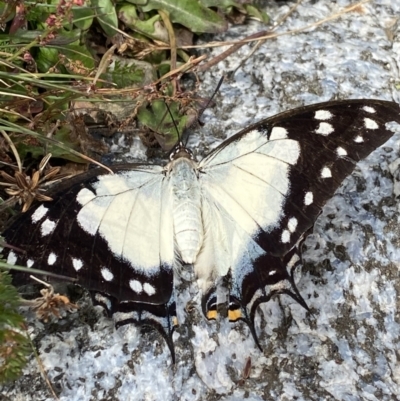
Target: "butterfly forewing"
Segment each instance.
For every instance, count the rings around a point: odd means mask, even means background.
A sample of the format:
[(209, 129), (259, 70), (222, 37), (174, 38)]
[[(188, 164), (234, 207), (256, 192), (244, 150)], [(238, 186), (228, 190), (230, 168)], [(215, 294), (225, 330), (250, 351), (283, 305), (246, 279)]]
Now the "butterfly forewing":
[[(200, 233), (195, 239), (201, 239), (199, 254), (193, 256), (195, 270), (203, 294), (202, 307), (207, 318), (215, 318), (217, 301), (215, 285), (217, 279), (231, 272), (230, 320), (244, 319), (248, 322), (256, 340), (253, 321), (258, 305), (276, 294), (287, 293), (307, 308), (293, 281), (293, 270), (300, 264), (299, 244), (307, 235), (326, 201), (332, 196), (344, 178), (353, 170), (356, 162), (365, 157), (394, 134), (386, 128), (386, 123), (393, 121), (400, 123), (399, 106), (395, 103), (376, 100), (353, 100), (323, 103), (292, 110), (267, 119), (251, 126), (224, 142), (199, 163), (186, 163), (184, 187), (191, 187), (188, 176), (198, 180), (192, 186), (200, 189), (200, 199), (188, 199), (183, 188), (179, 188), (179, 175), (171, 180), (175, 167), (179, 165), (179, 157), (164, 168), (150, 165), (117, 166), (113, 175), (95, 169), (56, 188), (49, 194), (54, 200), (36, 207), (15, 220), (4, 233), (6, 242), (22, 251), (7, 249), (5, 253), (9, 262), (42, 269), (72, 278), (93, 292), (95, 301), (105, 306), (120, 325), (132, 321), (154, 324), (164, 335), (172, 352), (172, 331), (176, 324), (172, 269), (179, 268), (182, 261), (174, 230), (174, 210), (180, 211), (179, 233), (191, 232)], [(15, 282), (20, 283), (27, 277), (15, 272)], [(188, 158), (192, 154), (184, 149), (181, 153)], [(199, 220), (192, 211), (201, 210)], [(184, 213), (185, 209), (191, 211), (185, 219)], [(203, 224), (200, 230), (192, 224)]]
[[(394, 134), (384, 126), (387, 122), (400, 120), (399, 107), (396, 103), (376, 100), (352, 100), (323, 103), (300, 108), (274, 116), (258, 123), (233, 136), (218, 147), (200, 163), (200, 168), (207, 180), (206, 190), (223, 192), (228, 193), (222, 202), (231, 200), (230, 207), (244, 217), (237, 222), (252, 234), (259, 228), (259, 240), (265, 250), (276, 255), (282, 255), (295, 244), (308, 227), (312, 225), (324, 204), (333, 194), (342, 181), (353, 169), (356, 163), (389, 139)], [(295, 216), (297, 221), (288, 221)]]

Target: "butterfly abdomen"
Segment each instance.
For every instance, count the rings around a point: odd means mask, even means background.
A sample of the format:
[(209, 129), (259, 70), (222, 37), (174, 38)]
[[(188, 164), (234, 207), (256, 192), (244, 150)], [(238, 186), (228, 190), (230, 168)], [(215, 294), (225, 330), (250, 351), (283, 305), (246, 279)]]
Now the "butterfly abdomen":
[(197, 163), (191, 159), (185, 158), (179, 158), (172, 161), (168, 167), (171, 184), (173, 199), (173, 221), (176, 244), (178, 251), (181, 256), (182, 260), (185, 264), (191, 264), (195, 262), (203, 241), (203, 228), (201, 214), (201, 194), (199, 182), (197, 176)]

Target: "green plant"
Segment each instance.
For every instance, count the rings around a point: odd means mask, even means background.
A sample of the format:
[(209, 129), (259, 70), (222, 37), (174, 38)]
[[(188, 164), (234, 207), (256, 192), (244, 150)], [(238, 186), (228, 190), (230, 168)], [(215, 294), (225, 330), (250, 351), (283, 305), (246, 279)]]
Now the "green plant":
[(11, 284), (11, 277), (7, 272), (0, 271), (0, 382), (3, 382), (16, 379), (20, 375), (22, 370), (26, 363), (26, 357), (31, 351), (30, 342), (24, 333), (24, 322), (22, 317), (17, 311), (19, 304), (19, 297), (17, 291)]

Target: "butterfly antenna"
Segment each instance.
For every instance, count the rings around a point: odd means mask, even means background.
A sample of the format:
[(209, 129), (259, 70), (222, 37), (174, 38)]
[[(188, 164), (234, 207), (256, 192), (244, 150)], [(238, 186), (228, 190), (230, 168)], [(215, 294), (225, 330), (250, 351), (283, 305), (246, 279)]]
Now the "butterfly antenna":
[(207, 108), (208, 108), (219, 90), (222, 84), (225, 77), (224, 74), (220, 79), (213, 93), (206, 104), (200, 111), (198, 118), (199, 119)]
[[(224, 79), (224, 76), (222, 76), (219, 81), (212, 95), (209, 99), (204, 107), (200, 109), (199, 115), (198, 116), (198, 120), (199, 120), (204, 112), (209, 106), (213, 100), (216, 94), (219, 90), (221, 86)], [(179, 143), (186, 148), (187, 142), (183, 145), (182, 140), (181, 134), (175, 120), (169, 107), (167, 103), (165, 101), (165, 103), (167, 110), (164, 114), (163, 119), (165, 118), (167, 112), (168, 112), (175, 127), (177, 133), (178, 139), (177, 143)]]
[[(199, 121), (205, 110), (209, 107), (212, 102), (214, 98), (218, 92), (224, 80), (225, 76), (223, 75), (220, 79), (213, 93), (207, 102), (205, 106), (200, 109), (199, 114), (197, 120)], [(185, 146), (186, 148), (187, 142), (187, 141), (186, 141)]]
[[(223, 75), (220, 79), (213, 93), (207, 102), (205, 106), (200, 109), (197, 119), (199, 121), (203, 114), (206, 109), (209, 108), (209, 107), (212, 102), (214, 98), (218, 92), (224, 80), (225, 76)], [(187, 141), (186, 139), (185, 147), (186, 147), (188, 139)]]
[(178, 141), (176, 142), (182, 145), (182, 142), (180, 132), (177, 124), (167, 103), (165, 101), (165, 105), (167, 109), (163, 117), (163, 120), (168, 112), (174, 125), (175, 129), (177, 133)]

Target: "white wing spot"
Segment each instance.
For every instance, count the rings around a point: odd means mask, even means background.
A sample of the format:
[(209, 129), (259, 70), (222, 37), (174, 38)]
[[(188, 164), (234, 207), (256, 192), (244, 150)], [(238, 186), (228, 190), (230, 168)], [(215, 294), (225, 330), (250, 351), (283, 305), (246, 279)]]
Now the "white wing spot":
[(305, 195), (304, 200), (304, 204), (307, 205), (307, 206), (312, 204), (313, 202), (313, 193), (311, 192), (307, 192)]
[(32, 213), (31, 219), (33, 223), (36, 223), (44, 217), (47, 213), (49, 209), (42, 205), (38, 207), (33, 214)]
[(155, 287), (148, 283), (144, 283), (143, 285), (143, 289), (146, 294), (150, 296), (154, 295), (156, 292), (156, 291)]
[(276, 270), (273, 270), (269, 272), (269, 274), (270, 276), (275, 274), (276, 272)]
[(34, 260), (30, 259), (28, 259), (27, 262), (27, 266), (28, 268), (32, 267), (33, 263), (34, 265)]
[(359, 135), (354, 138), (354, 142), (359, 143), (365, 142), (364, 141), (364, 140), (362, 136)]
[(298, 220), (295, 218), (293, 217), (289, 219), (288, 224), (288, 228), (291, 233), (293, 233), (296, 229), (298, 224)]
[(272, 132), (271, 130), (270, 140), (285, 139), (287, 138), (288, 132), (285, 128), (281, 127), (273, 127)]
[(373, 107), (369, 106), (365, 106), (364, 105), (363, 110), (369, 113), (375, 113), (376, 111)]
[(331, 168), (325, 167), (321, 170), (321, 178), (330, 178), (332, 177), (332, 173), (330, 169)]
[(288, 230), (283, 230), (281, 237), (281, 241), (282, 243), (286, 243), (290, 242), (290, 231)]
[(57, 221), (52, 221), (48, 219), (46, 219), (42, 224), (42, 225), (40, 226), (41, 234), (43, 237), (48, 235), (52, 233), (54, 230), (57, 224)]
[(113, 273), (108, 269), (104, 267), (101, 269), (101, 273), (103, 277), (106, 281), (112, 281), (114, 277)]
[(57, 255), (55, 253), (51, 252), (48, 257), (47, 263), (49, 264), (47, 265), (54, 265), (54, 263), (55, 263), (57, 259)]
[(7, 258), (7, 263), (11, 265), (15, 265), (17, 261), (17, 255), (12, 251), (10, 251)]
[(143, 292), (143, 287), (141, 283), (137, 280), (130, 280), (129, 284), (132, 290), (135, 292), (139, 294)]
[(329, 123), (325, 122), (321, 122), (319, 125), (318, 129), (315, 132), (318, 134), (326, 136), (334, 132), (334, 130), (333, 126)]
[(365, 128), (374, 130), (379, 128), (379, 125), (373, 120), (369, 118), (364, 118), (364, 122)]
[(72, 259), (72, 263), (75, 270), (78, 271), (83, 267), (83, 263), (81, 259), (73, 258)]
[(337, 155), (340, 157), (347, 156), (347, 152), (344, 148), (340, 147), (339, 146), (336, 150)]
[(317, 110), (315, 113), (315, 119), (320, 120), (328, 120), (333, 117), (332, 113), (330, 111), (326, 110)]

